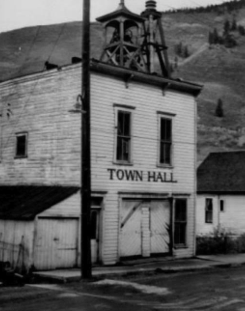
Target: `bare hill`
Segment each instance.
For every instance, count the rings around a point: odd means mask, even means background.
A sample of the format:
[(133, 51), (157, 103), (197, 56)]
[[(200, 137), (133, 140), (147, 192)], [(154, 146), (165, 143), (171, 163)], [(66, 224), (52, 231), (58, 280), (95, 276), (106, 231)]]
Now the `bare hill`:
[[(198, 106), (198, 155), (199, 163), (211, 150), (231, 150), (245, 148), (245, 105), (244, 101), (245, 95), (245, 37), (236, 30), (230, 30), (230, 34), (235, 40), (237, 45), (231, 48), (221, 44), (209, 44), (209, 33), (216, 28), (218, 33), (222, 36), (225, 21), (231, 21), (235, 18), (237, 25), (245, 25), (245, 9), (242, 5), (235, 10), (227, 11), (225, 6), (218, 6), (217, 10), (206, 10), (169, 12), (163, 14), (162, 21), (165, 31), (166, 41), (169, 48), (169, 57), (174, 69), (173, 77), (178, 77), (205, 85), (203, 91), (197, 100)], [(0, 81), (44, 70), (44, 62), (47, 60), (60, 66), (70, 64), (72, 56), (81, 56), (82, 22), (72, 22), (72, 23), (24, 28), (0, 34)], [(99, 58), (103, 44), (103, 32), (101, 26), (97, 23), (91, 23), (91, 47), (92, 57)], [(184, 57), (177, 55), (176, 47), (180, 42), (188, 51), (188, 55)], [(218, 99), (222, 100), (224, 117), (215, 116)]]

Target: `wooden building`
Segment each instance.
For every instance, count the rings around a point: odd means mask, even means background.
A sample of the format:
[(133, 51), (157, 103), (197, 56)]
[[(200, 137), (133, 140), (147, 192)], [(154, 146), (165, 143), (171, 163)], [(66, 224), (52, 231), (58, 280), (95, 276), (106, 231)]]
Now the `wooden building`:
[(232, 235), (237, 236), (245, 233), (245, 223), (244, 225), (245, 213), (244, 205), (245, 199), (245, 151), (235, 151), (233, 152), (224, 152), (210, 153), (209, 155), (199, 167), (197, 173), (197, 216), (196, 218), (197, 234), (212, 234), (215, 229), (221, 229)]
[[(105, 47), (106, 58), (99, 61), (91, 60), (91, 155), (92, 177), (91, 220), (91, 240), (93, 261), (108, 265), (114, 264), (123, 259), (134, 256), (145, 257), (157, 255), (169, 255), (181, 258), (194, 256), (195, 252), (195, 204), (196, 182), (195, 174), (196, 152), (196, 97), (202, 88), (198, 85), (170, 78), (164, 45), (155, 43), (161, 65), (161, 73), (157, 75), (149, 60), (155, 55), (152, 43), (146, 38), (143, 45), (144, 49), (136, 48), (136, 44), (121, 40), (125, 47), (119, 54), (114, 49), (118, 42), (109, 42)], [(80, 185), (80, 175), (81, 147), (80, 142), (81, 128), (80, 123), (81, 109), (74, 109), (74, 104), (80, 99), (81, 81), (81, 63), (41, 72), (0, 83), (1, 123), (0, 185), (11, 187), (13, 195), (21, 185), (25, 196), (19, 202), (21, 211), (16, 218), (12, 217), (18, 209), (18, 200), (11, 203), (11, 196), (5, 197), (5, 204), (9, 212), (0, 205), (0, 246), (7, 243), (16, 244), (13, 240), (6, 238), (9, 234), (14, 235), (15, 228), (9, 232), (7, 222), (12, 222), (12, 228), (21, 227), (18, 242), (26, 246), (28, 267), (32, 266), (37, 269), (50, 269), (78, 265), (80, 256), (79, 241), (80, 201), (78, 189)], [(159, 22), (159, 13), (154, 9), (155, 1), (147, 1), (148, 6), (143, 15), (137, 17), (126, 9), (122, 0), (117, 11), (99, 19), (106, 25), (117, 27), (123, 24), (127, 30), (140, 27), (138, 23), (143, 22), (148, 18), (153, 22)], [(64, 232), (72, 232), (77, 242), (72, 243), (73, 252), (59, 252), (59, 247), (63, 245)], [(38, 189), (46, 189), (38, 200), (28, 198), (29, 187)], [(6, 251), (0, 249), (3, 259), (10, 258)], [(26, 219), (21, 216), (29, 212), (32, 205), (31, 217)], [(42, 248), (42, 257), (37, 251), (40, 244)], [(51, 189), (53, 195), (55, 200), (48, 194)], [(136, 18), (136, 24), (128, 21)], [(118, 18), (121, 23), (111, 21)], [(64, 223), (65, 230), (59, 230)], [(152, 35), (149, 40), (157, 37)], [(135, 34), (134, 30), (130, 34)]]

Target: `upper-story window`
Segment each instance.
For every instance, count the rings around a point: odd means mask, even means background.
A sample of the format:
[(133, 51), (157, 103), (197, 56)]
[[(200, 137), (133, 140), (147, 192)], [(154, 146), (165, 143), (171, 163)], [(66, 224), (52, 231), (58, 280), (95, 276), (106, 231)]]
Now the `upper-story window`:
[(25, 131), (24, 133), (17, 133), (16, 136), (16, 142), (15, 157), (18, 158), (22, 158), (27, 157), (27, 141), (28, 135)]
[(118, 110), (117, 115), (117, 146), (116, 159), (117, 161), (121, 161), (130, 162), (131, 148), (131, 112), (127, 111)]
[(159, 159), (159, 164), (162, 165), (172, 165), (172, 119), (170, 118), (164, 117), (160, 117), (160, 132)]

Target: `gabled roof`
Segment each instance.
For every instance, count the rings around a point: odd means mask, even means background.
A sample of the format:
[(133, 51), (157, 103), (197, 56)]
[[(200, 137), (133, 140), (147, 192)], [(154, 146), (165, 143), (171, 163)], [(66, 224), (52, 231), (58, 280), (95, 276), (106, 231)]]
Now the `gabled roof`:
[(35, 216), (42, 212), (66, 199), (77, 192), (79, 189), (78, 187), (48, 186), (26, 186), (12, 185), (10, 186), (0, 186), (0, 219), (17, 220), (33, 220)]
[(236, 151), (234, 152), (226, 152), (210, 153), (209, 155), (199, 167), (197, 171), (197, 193), (222, 194), (240, 194), (245, 193), (245, 151)]

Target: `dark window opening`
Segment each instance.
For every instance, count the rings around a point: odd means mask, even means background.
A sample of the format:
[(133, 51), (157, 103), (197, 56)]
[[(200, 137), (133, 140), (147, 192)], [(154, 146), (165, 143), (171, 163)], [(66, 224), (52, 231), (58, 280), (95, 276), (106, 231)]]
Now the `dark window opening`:
[(131, 130), (130, 119), (131, 115), (130, 112), (120, 111), (118, 111), (117, 135), (117, 150), (116, 159), (119, 161), (124, 161), (129, 162), (130, 160)]
[(179, 245), (185, 245), (186, 243), (186, 236), (187, 216), (187, 200), (185, 199), (176, 199), (175, 202), (175, 206), (174, 225), (174, 244), (178, 246)]
[(161, 118), (160, 129), (160, 164), (166, 164), (171, 165), (171, 159), (172, 139), (172, 121), (171, 119)]
[(208, 223), (212, 223), (213, 221), (213, 200), (210, 198), (206, 198), (205, 214), (205, 222)]
[(16, 157), (26, 157), (27, 155), (27, 134), (17, 134), (16, 137)]
[(220, 212), (224, 212), (224, 200), (220, 200)]

